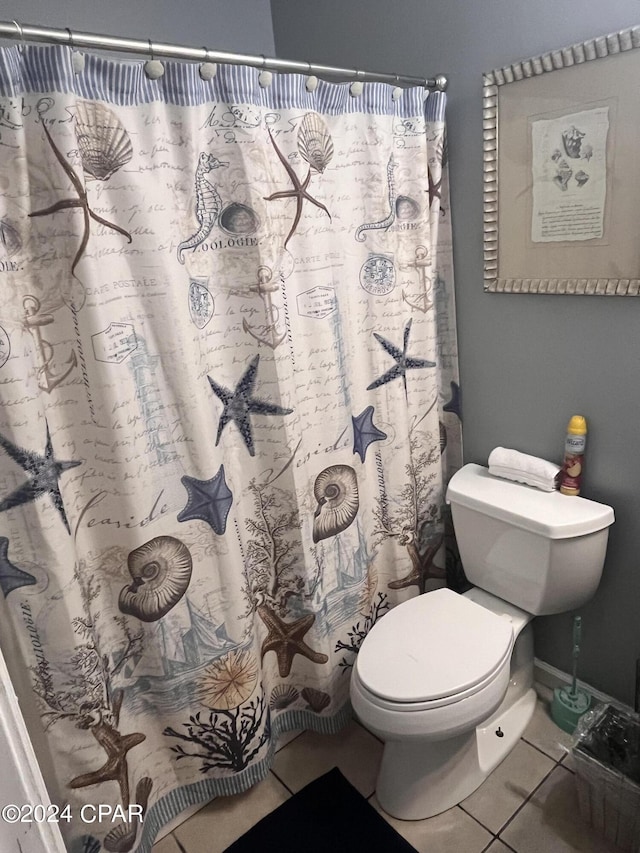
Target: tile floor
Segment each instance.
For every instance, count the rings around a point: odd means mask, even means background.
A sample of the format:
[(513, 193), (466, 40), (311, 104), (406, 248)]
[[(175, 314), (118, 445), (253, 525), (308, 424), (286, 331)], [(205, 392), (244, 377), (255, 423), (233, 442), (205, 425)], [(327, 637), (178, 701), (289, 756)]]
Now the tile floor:
[[(459, 805), (436, 817), (421, 821), (399, 821), (380, 812), (420, 853), (562, 853), (614, 853), (617, 849), (603, 841), (580, 820), (569, 754), (562, 748), (571, 741), (550, 719), (546, 703), (540, 699), (533, 718), (522, 739), (512, 752), (477, 791)], [(215, 800), (187, 820), (154, 846), (153, 853), (220, 853), (255, 823), (307, 784), (337, 765), (348, 780), (380, 811), (375, 794), (375, 782), (383, 746), (378, 740), (357, 723), (353, 723), (337, 735), (329, 736), (306, 732), (297, 736), (277, 753), (272, 770), (264, 781), (242, 795)]]

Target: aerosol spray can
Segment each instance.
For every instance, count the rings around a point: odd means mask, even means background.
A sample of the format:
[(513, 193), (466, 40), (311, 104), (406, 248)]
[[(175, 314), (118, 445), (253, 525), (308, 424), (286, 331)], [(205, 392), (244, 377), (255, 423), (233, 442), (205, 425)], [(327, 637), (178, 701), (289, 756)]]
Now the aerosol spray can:
[(586, 419), (580, 415), (574, 415), (569, 421), (565, 443), (565, 450), (560, 482), (560, 493), (567, 495), (579, 495), (580, 491), (581, 478), (583, 469), (587, 430)]

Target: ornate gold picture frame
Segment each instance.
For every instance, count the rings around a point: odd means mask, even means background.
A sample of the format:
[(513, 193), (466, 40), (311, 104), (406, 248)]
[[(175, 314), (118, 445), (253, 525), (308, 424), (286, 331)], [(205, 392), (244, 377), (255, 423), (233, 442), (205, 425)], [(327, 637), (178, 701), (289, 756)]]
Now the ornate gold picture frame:
[(640, 198), (637, 191), (640, 163), (640, 27), (633, 27), (494, 70), (483, 76), (484, 226), (484, 289), (489, 292), (640, 296)]

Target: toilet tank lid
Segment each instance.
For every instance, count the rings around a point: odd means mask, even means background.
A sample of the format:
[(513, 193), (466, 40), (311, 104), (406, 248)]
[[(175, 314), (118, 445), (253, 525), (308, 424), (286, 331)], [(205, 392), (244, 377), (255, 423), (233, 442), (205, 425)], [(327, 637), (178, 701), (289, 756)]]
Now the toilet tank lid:
[(551, 539), (560, 539), (580, 536), (599, 531), (610, 526), (614, 521), (614, 510), (606, 505), (580, 497), (564, 495), (558, 492), (543, 492), (532, 487), (499, 478), (489, 474), (488, 469), (476, 464), (467, 464), (457, 471), (450, 480), (446, 498), (447, 502), (465, 507)]

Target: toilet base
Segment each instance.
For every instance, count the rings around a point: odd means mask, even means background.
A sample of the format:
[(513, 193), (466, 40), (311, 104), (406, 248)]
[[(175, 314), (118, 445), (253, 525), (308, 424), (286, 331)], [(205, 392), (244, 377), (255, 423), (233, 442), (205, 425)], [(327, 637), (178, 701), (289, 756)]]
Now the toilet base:
[(515, 685), (511, 685), (498, 709), (479, 726), (469, 733), (441, 741), (386, 741), (376, 791), (377, 798), (384, 811), (397, 818), (405, 820), (419, 820), (434, 816), (456, 805), (476, 790), (501, 761), (506, 757), (522, 735), (534, 712), (536, 701), (535, 691), (530, 688), (514, 701)]

